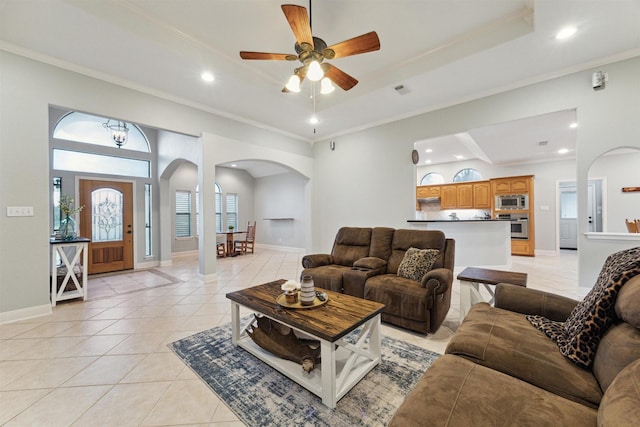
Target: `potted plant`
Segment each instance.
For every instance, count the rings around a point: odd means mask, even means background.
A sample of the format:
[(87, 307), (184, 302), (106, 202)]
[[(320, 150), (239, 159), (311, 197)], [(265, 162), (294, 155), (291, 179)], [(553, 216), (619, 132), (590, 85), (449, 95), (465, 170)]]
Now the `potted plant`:
[(77, 237), (76, 230), (76, 224), (75, 219), (71, 216), (80, 211), (84, 208), (84, 206), (74, 207), (74, 198), (63, 194), (60, 199), (60, 209), (64, 216), (60, 222), (60, 229), (61, 239), (66, 240), (72, 240)]
[(233, 225), (229, 225), (228, 228), (229, 231), (232, 232), (233, 232), (233, 231), (235, 227)]

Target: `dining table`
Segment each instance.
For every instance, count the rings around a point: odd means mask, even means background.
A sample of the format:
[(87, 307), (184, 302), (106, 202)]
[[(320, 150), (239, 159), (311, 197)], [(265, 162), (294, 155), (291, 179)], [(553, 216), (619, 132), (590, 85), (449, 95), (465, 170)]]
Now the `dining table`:
[(237, 234), (246, 234), (247, 230), (243, 231), (230, 230), (225, 232), (217, 232), (216, 235), (226, 235), (226, 256), (231, 257), (236, 256), (237, 252), (235, 251), (234, 236)]

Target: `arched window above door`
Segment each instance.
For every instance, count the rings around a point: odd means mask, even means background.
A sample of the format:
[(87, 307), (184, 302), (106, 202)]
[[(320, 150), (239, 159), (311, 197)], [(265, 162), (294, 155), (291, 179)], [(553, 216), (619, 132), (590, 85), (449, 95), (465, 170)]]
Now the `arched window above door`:
[[(104, 125), (111, 119), (77, 112), (70, 112), (63, 116), (56, 124), (53, 131), (53, 138), (71, 141), (117, 148), (117, 146), (112, 139), (110, 131)], [(121, 147), (124, 149), (149, 153), (151, 151), (147, 137), (137, 125), (128, 122), (124, 122), (128, 129), (127, 142)], [(112, 119), (110, 123), (118, 122)]]

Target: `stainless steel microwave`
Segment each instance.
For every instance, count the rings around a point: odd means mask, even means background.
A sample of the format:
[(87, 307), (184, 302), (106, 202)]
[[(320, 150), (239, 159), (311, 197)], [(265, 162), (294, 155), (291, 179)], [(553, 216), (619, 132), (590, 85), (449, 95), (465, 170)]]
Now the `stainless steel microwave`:
[(528, 195), (524, 194), (519, 194), (517, 195), (499, 195), (495, 196), (495, 210), (529, 210)]

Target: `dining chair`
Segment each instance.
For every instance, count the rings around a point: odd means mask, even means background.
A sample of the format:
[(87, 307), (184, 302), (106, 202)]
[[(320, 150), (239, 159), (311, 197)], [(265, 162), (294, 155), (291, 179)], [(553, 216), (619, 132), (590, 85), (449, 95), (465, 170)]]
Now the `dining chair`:
[(625, 219), (626, 226), (629, 233), (640, 233), (640, 220), (631, 220)]
[(244, 240), (235, 240), (234, 245), (235, 250), (239, 252), (244, 255), (250, 249), (251, 253), (254, 254), (254, 244), (255, 238), (256, 222), (254, 221), (253, 225), (248, 221), (246, 236)]
[(220, 242), (216, 242), (217, 257), (226, 257), (226, 251), (225, 244)]

